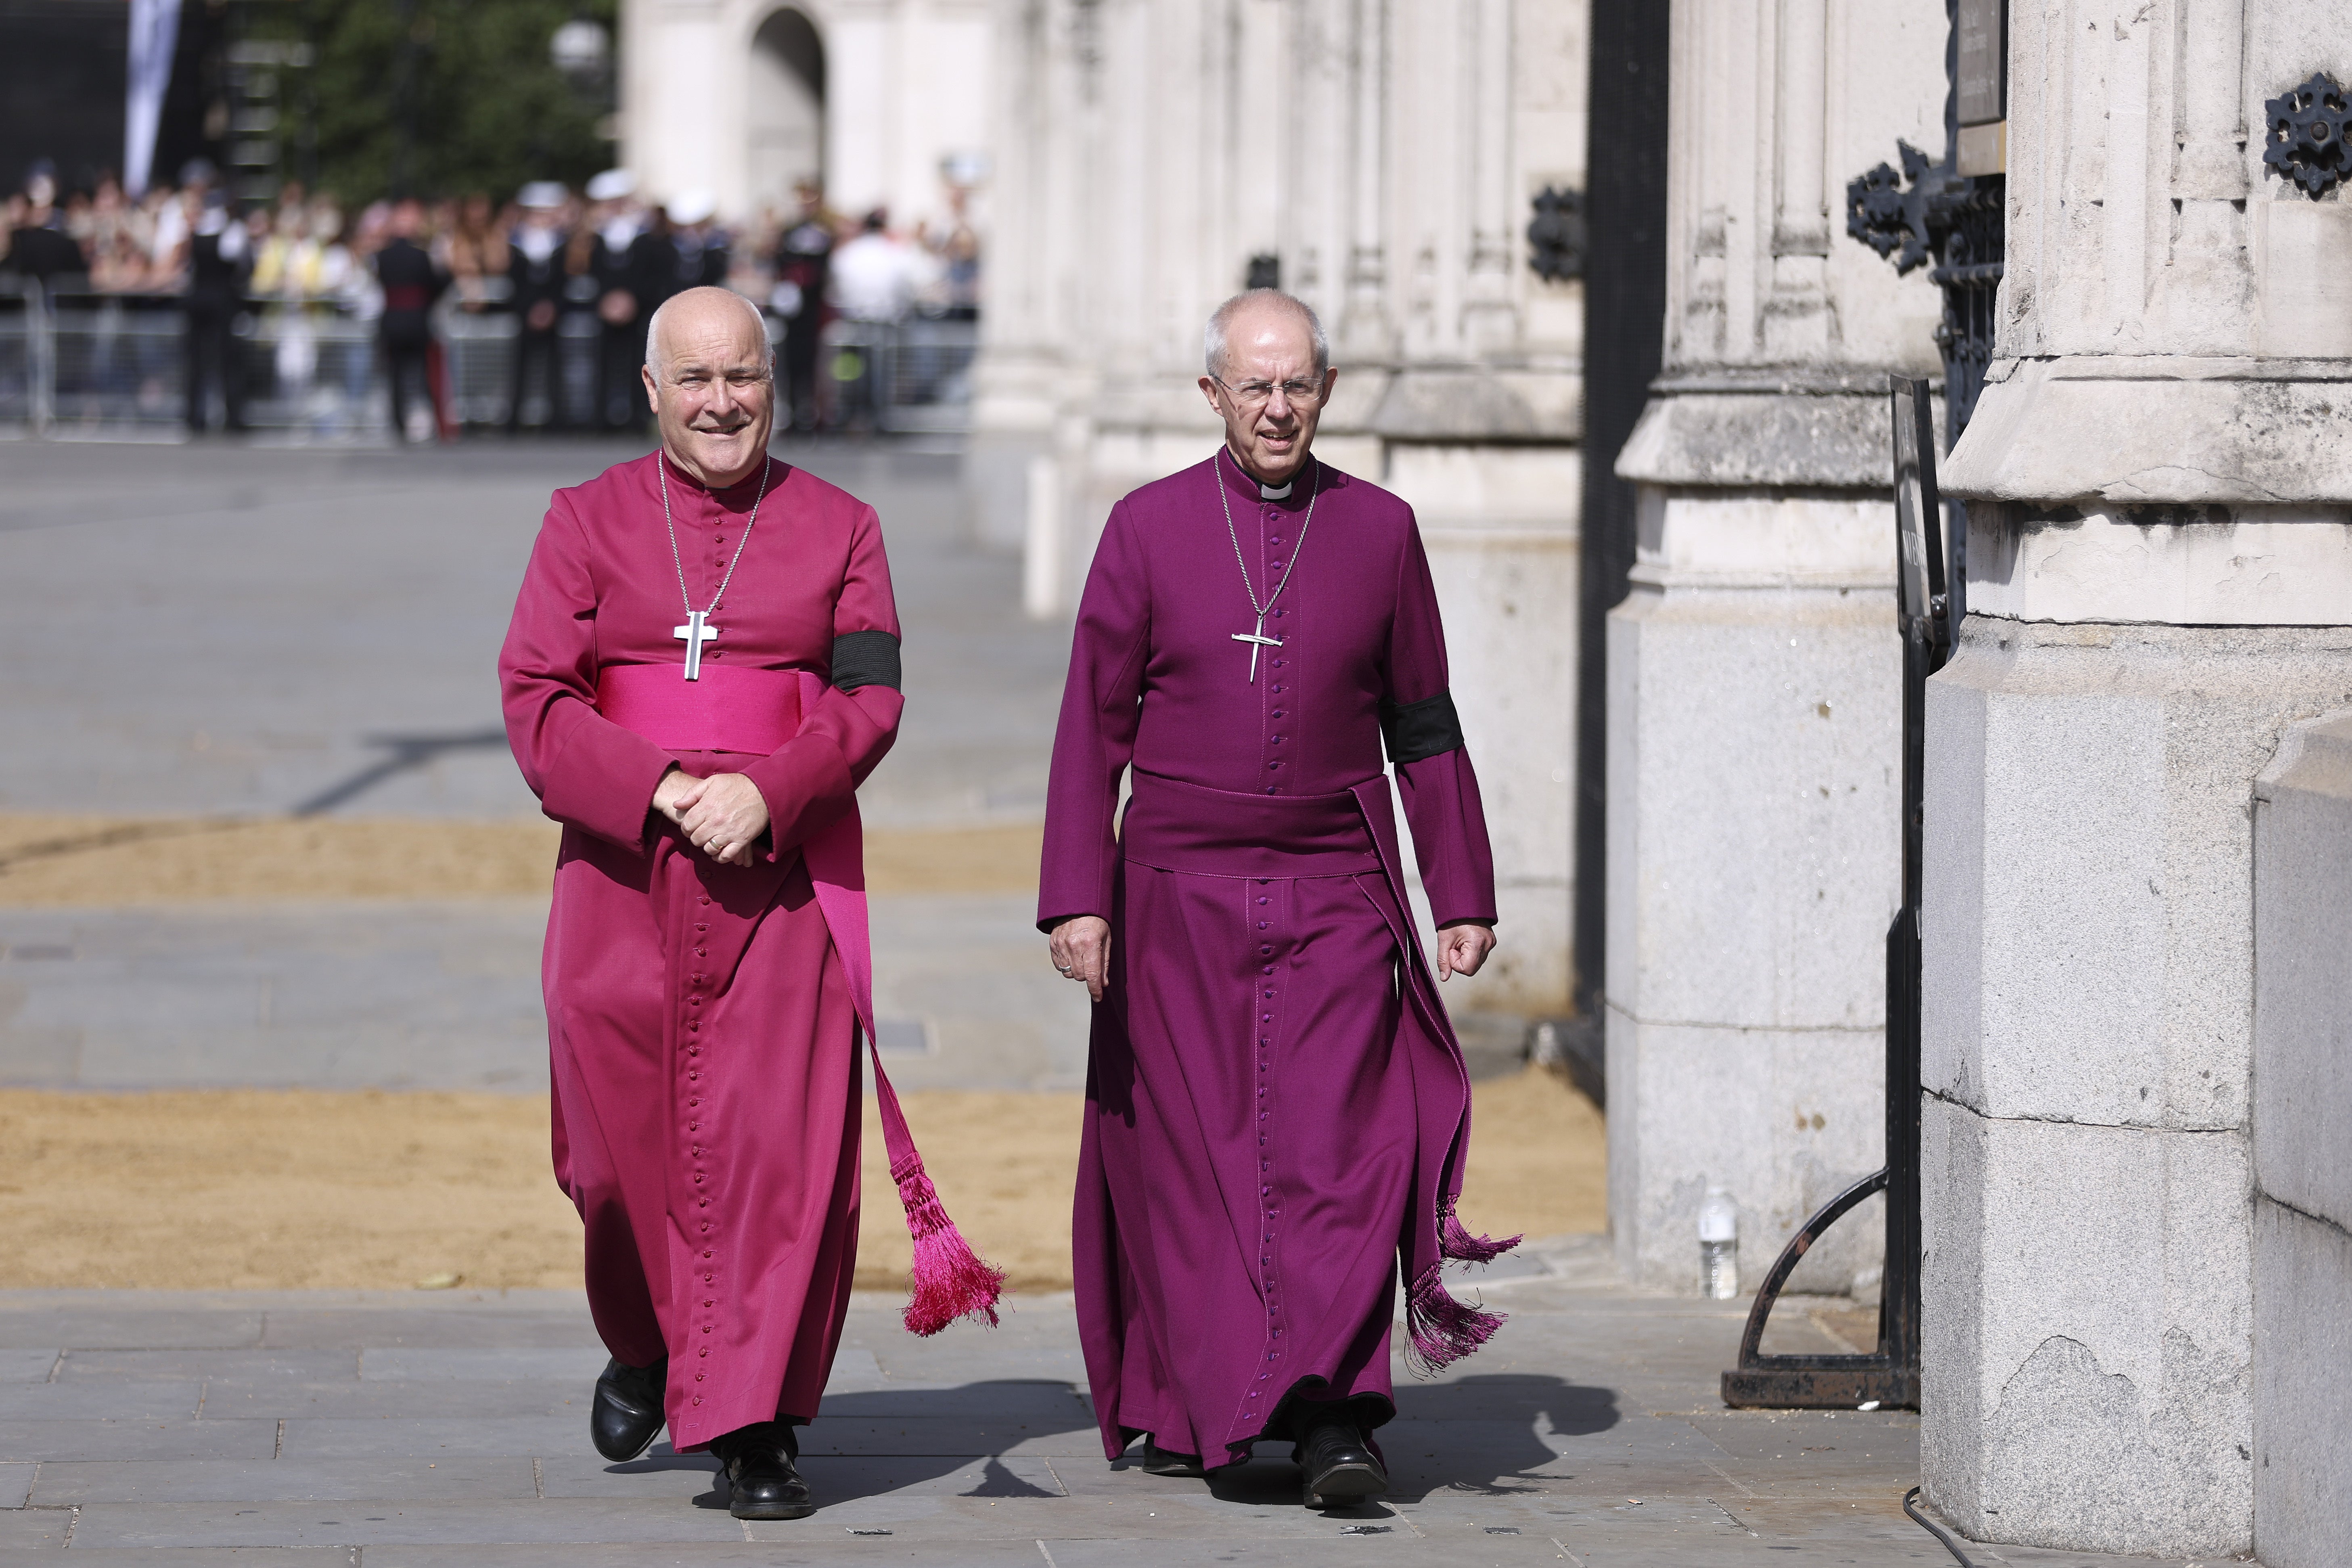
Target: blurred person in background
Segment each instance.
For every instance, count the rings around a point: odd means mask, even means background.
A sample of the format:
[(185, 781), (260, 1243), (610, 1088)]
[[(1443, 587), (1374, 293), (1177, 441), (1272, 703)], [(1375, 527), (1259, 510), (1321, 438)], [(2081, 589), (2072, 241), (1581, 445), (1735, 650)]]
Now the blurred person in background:
[(489, 279), (504, 279), (509, 276), (510, 260), (509, 243), (497, 224), (497, 210), (488, 194), (475, 191), (457, 205), (453, 221), (440, 226), (434, 247), (437, 262), (455, 287), (457, 308), (478, 313), (492, 302), (492, 289)]
[(961, 186), (949, 187), (950, 218), (944, 225), (925, 227), (924, 244), (938, 260), (938, 294), (943, 312), (953, 319), (970, 320), (977, 318), (982, 248), (979, 235), (968, 218), (969, 192)]
[(92, 288), (102, 292), (135, 292), (148, 286), (153, 221), (147, 208), (129, 203), (120, 184), (110, 173), (101, 179), (92, 204), (89, 247)]
[(716, 224), (716, 200), (709, 191), (692, 190), (682, 193), (666, 207), (669, 227), (668, 241), (673, 255), (671, 293), (697, 287), (725, 286), (730, 270), (730, 236)]
[(823, 422), (817, 372), (821, 335), (830, 281), (830, 260), (835, 245), (832, 216), (824, 209), (821, 189), (812, 181), (797, 185), (798, 216), (780, 236), (773, 264), (775, 277), (769, 305), (785, 323), (783, 348), (785, 406), (780, 412), (796, 431), (816, 431)]
[(830, 368), (837, 398), (836, 414), (843, 424), (861, 427), (879, 425), (885, 394), (878, 376), (880, 342), (914, 306), (924, 271), (916, 250), (887, 232), (887, 213), (878, 207), (866, 216), (858, 234), (833, 252), (830, 267), (832, 301), (842, 318), (856, 325), (839, 335), (844, 339)]
[(77, 280), (89, 271), (89, 262), (79, 244), (66, 232), (64, 215), (56, 205), (57, 186), (53, 166), (44, 160), (35, 164), (25, 182), (23, 211), (12, 218), (10, 243), (5, 265), (8, 270), (42, 284), (45, 289), (55, 288), (60, 280)]
[[(185, 244), (185, 422), (191, 432), (202, 434), (208, 428), (211, 395), (218, 392), (226, 430), (244, 430), (244, 373), (233, 326), (241, 310), (253, 258), (249, 226), (218, 190), (201, 184), (194, 189), (196, 210), (190, 221)], [(256, 215), (266, 224), (267, 213)]]
[(513, 355), (508, 421), (508, 433), (564, 423), (556, 330), (564, 298), (563, 252), (567, 237), (560, 225), (570, 195), (559, 182), (537, 181), (524, 185), (517, 199), (522, 215), (509, 235), (506, 271), (509, 285), (509, 306), (519, 319)]
[(389, 238), (374, 257), (375, 274), (384, 300), (377, 334), (390, 387), (392, 428), (395, 438), (419, 442), (431, 439), (436, 423), (435, 399), (429, 381), (430, 310), (448, 281), (420, 240), (425, 226), (424, 209), (416, 200), (405, 198), (394, 205), (388, 222)]
[(584, 191), (591, 204), (586, 220), (573, 237), (568, 267), (590, 283), (600, 326), (593, 426), (608, 430), (637, 427), (645, 412), (639, 369), (644, 360), (643, 322), (632, 275), (637, 242), (645, 232), (645, 217), (635, 198), (635, 179), (625, 170), (612, 169), (592, 177)]
[(866, 215), (856, 236), (832, 254), (830, 269), (833, 300), (845, 318), (869, 323), (895, 323), (904, 319), (914, 303), (924, 269), (912, 248), (888, 232), (887, 211), (877, 208)]

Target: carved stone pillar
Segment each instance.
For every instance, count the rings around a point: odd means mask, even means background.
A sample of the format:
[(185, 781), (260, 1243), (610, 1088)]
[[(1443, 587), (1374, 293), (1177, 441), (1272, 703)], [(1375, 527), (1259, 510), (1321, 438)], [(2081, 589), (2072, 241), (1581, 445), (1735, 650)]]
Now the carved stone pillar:
[[(1893, 618), (1886, 373), (1931, 373), (1937, 299), (1922, 276), (1900, 280), (1863, 246), (1830, 242), (1829, 191), (1892, 152), (1896, 139), (1939, 144), (1944, 87), (1941, 14), (1851, 0), (1679, 0), (1673, 9), (1667, 320), (1664, 374), (1616, 468), (1642, 488), (1633, 594), (1610, 617), (1606, 1027), (1612, 1226), (1621, 1263), (1644, 1285), (1695, 1292), (1699, 1284), (1696, 1210), (1707, 1186), (1727, 1187), (1739, 1206), (1742, 1277), (1749, 1288), (1811, 1210), (1883, 1162), (1884, 935), (1899, 897), (1899, 647)], [(1801, 1266), (1795, 1288), (1842, 1290), (1880, 1258), (1883, 1237), (1865, 1211), (1836, 1226)]]
[(2294, 724), (2352, 703), (2352, 456), (2341, 432), (2352, 335), (2342, 284), (2352, 206), (2315, 199), (2263, 167), (2264, 103), (2324, 68), (2352, 81), (2338, 8), (2315, 0), (2177, 0), (2128, 13), (2066, 0), (2011, 9), (2007, 252), (1995, 361), (1971, 425), (1945, 467), (1946, 490), (1970, 499), (1969, 610), (1960, 649), (1929, 689), (1925, 906), (1923, 1480), (1931, 1501), (1981, 1540), (2206, 1558), (2256, 1551), (2275, 1568), (2340, 1560), (2348, 1486), (2339, 1408), (2322, 1415), (2307, 1393), (2343, 1366), (2340, 1303), (2352, 1296), (2351, 1217), (2340, 1182), (2345, 1138), (2288, 1104), (2268, 1126), (2255, 1093), (2263, 976), (2284, 978), (2313, 933), (2258, 921), (2257, 776), (2277, 758), (2284, 788), (2313, 784), (2278, 748)]

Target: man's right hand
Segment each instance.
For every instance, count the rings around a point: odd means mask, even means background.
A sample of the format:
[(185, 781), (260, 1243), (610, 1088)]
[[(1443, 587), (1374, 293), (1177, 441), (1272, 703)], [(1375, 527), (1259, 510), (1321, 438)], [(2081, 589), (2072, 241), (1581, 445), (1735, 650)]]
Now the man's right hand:
[(1076, 916), (1055, 926), (1050, 934), (1050, 949), (1055, 965), (1066, 977), (1085, 983), (1094, 1002), (1101, 1002), (1107, 986), (1112, 934), (1108, 921), (1099, 916)]

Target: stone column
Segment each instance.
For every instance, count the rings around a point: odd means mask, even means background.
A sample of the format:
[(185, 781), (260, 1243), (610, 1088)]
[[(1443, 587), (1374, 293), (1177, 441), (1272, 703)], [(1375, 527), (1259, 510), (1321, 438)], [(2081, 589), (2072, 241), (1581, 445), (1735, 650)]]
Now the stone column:
[[(1919, 275), (1902, 280), (1864, 247), (1829, 237), (1842, 224), (1827, 205), (1845, 178), (1893, 155), (1896, 140), (1940, 146), (1944, 34), (1940, 13), (1849, 0), (1678, 0), (1673, 14), (1664, 372), (1616, 470), (1640, 486), (1638, 553), (1630, 597), (1610, 616), (1606, 1026), (1612, 1227), (1621, 1265), (1646, 1288), (1697, 1289), (1696, 1209), (1708, 1185), (1727, 1187), (1739, 1207), (1741, 1278), (1750, 1289), (1810, 1212), (1883, 1162), (1884, 950), (1899, 890), (1900, 646), (1894, 627), (1887, 372), (1933, 374), (1937, 294)], [(1883, 1251), (1874, 1200), (1809, 1252), (1796, 1288), (1843, 1291)]]
[[(2352, 207), (2313, 201), (2263, 170), (2263, 102), (2323, 68), (2352, 80), (2352, 55), (2335, 7), (2314, 0), (2184, 0), (2128, 14), (2074, 3), (2011, 8), (2007, 242), (1995, 363), (1971, 426), (1946, 465), (1947, 491), (1970, 499), (1969, 618), (1957, 657), (1930, 687), (1926, 827), (1923, 1479), (1930, 1500), (1972, 1536), (1999, 1542), (2179, 1556), (2263, 1552), (2275, 1568), (2340, 1559), (2284, 1517), (2273, 1556), (2263, 1491), (2314, 1456), (2308, 1401), (2282, 1406), (2284, 1468), (2266, 1472), (2260, 1380), (2281, 1342), (2257, 1337), (2257, 1250), (2285, 1218), (2255, 1191), (2257, 975), (2294, 945), (2259, 931), (2254, 785), (2292, 724), (2352, 703), (2352, 457), (2342, 433), (2346, 380), (2352, 330), (2340, 286)], [(2287, 1307), (2289, 1316), (2342, 1312), (2341, 1294)], [(2341, 1172), (2346, 1135), (2337, 1125), (2318, 1161)], [(2278, 1131), (2282, 1149), (2315, 1132), (2305, 1117)]]

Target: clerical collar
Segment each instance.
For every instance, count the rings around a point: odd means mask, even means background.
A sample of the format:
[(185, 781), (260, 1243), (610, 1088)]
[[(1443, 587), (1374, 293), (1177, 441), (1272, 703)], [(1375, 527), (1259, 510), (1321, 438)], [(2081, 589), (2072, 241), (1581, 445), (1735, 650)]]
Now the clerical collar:
[(1276, 488), (1259, 481), (1258, 489), (1261, 500), (1270, 501), (1286, 500), (1292, 495), (1295, 486), (1295, 479)]

